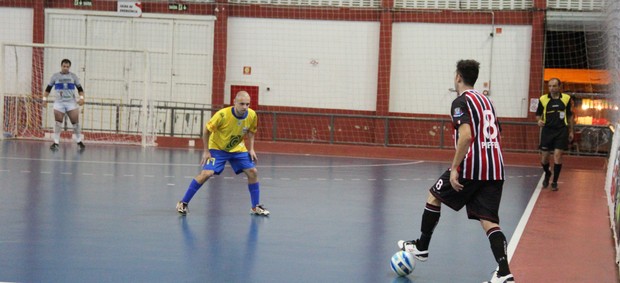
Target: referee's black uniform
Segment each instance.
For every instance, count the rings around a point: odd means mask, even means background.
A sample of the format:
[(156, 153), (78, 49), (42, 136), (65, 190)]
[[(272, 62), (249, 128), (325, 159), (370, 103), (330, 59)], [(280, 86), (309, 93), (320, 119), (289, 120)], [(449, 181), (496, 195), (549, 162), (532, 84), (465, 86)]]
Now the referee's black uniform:
[[(541, 130), (539, 149), (543, 151), (552, 151), (556, 149), (564, 150), (568, 150), (569, 138), (569, 127), (568, 127), (573, 115), (571, 107), (571, 98), (566, 94), (561, 93), (559, 98), (553, 98), (551, 94), (548, 94), (541, 96), (536, 113), (536, 116), (540, 116), (545, 123)], [(564, 96), (568, 96), (563, 101), (562, 97)]]

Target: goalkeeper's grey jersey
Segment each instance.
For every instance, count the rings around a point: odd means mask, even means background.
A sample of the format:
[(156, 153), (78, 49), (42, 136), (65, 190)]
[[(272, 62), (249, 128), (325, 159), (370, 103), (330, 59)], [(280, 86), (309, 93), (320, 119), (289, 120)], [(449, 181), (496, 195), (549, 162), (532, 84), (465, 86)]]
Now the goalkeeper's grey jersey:
[(77, 87), (82, 87), (79, 78), (74, 73), (70, 72), (64, 74), (60, 72), (53, 74), (48, 85), (53, 86), (56, 91), (57, 95), (56, 101), (67, 101), (76, 100), (77, 96)]

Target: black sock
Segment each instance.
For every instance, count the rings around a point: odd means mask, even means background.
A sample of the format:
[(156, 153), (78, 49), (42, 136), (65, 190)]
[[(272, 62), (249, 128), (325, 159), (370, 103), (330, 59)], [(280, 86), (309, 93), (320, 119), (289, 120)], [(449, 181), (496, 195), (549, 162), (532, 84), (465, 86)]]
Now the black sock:
[(511, 273), (510, 272), (508, 264), (506, 247), (507, 245), (505, 236), (502, 231), (500, 227), (490, 228), (487, 232), (487, 237), (488, 237), (493, 254), (499, 267), (498, 272), (497, 271), (498, 276), (504, 276)]
[(553, 183), (557, 183), (562, 167), (562, 164), (554, 164), (554, 172)]
[(434, 230), (438, 223), (440, 216), (440, 206), (435, 206), (427, 203), (425, 209), (423, 213), (421, 225), (421, 235), (417, 247), (420, 250), (427, 250)]
[(545, 177), (546, 179), (549, 175), (550, 177), (551, 171), (549, 169), (550, 165), (549, 163), (545, 164), (541, 163), (543, 169), (545, 173)]

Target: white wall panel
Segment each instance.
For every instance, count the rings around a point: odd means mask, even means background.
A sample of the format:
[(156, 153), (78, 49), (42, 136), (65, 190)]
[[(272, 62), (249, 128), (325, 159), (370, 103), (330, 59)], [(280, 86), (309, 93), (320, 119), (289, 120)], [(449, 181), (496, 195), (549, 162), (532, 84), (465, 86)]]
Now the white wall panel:
[(209, 21), (190, 21), (176, 20), (174, 27), (174, 42), (172, 84), (172, 89), (171, 96), (174, 101), (211, 104), (212, 83), (213, 71), (213, 52), (214, 30), (214, 23)]
[[(26, 94), (31, 92), (32, 52), (31, 48), (14, 48), (5, 48), (4, 65), (0, 67), (4, 68), (3, 89), (5, 93), (20, 94)], [(33, 13), (32, 9), (20, 8), (8, 8), (0, 7), (0, 22), (3, 32), (0, 33), (0, 42), (32, 43), (33, 33)]]
[[(171, 94), (171, 78), (173, 42), (173, 19), (133, 19), (132, 29), (134, 34), (131, 41), (132, 47), (138, 49), (146, 49), (150, 51), (151, 79), (153, 86), (151, 89), (151, 94), (154, 100), (169, 101), (172, 99)], [(144, 61), (141, 56), (133, 59), (131, 68), (143, 68)], [(133, 79), (137, 87), (141, 87), (143, 83), (143, 77)]]
[[(85, 66), (86, 72), (82, 79), (91, 97), (120, 99), (127, 104), (129, 100), (129, 77), (126, 71), (127, 62), (131, 59), (130, 55), (124, 52), (112, 51), (86, 50)], [(131, 42), (128, 40), (132, 37), (131, 28), (131, 19), (118, 17), (105, 17), (89, 16), (87, 22), (86, 45), (94, 47), (119, 48), (131, 48)]]
[(481, 90), (491, 88), (491, 96), (501, 117), (526, 117), (529, 80), (531, 26), (502, 26), (502, 32), (491, 38), (490, 33), (495, 30), (489, 25), (471, 25), (408, 23), (396, 23), (393, 32), (393, 44), (390, 103), (390, 111), (407, 113), (448, 114), (450, 103), (456, 95), (447, 90), (454, 87), (454, 81), (456, 62), (461, 59), (475, 59), (481, 63), (479, 78), (474, 88)]
[[(379, 22), (317, 21), (244, 18), (236, 18), (230, 17), (229, 22), (227, 61), (227, 86), (233, 84), (260, 85), (260, 104), (267, 105), (375, 111), (376, 105), (379, 35)], [(243, 74), (244, 65), (252, 67), (252, 75)], [(224, 101), (230, 101), (228, 95)], [(268, 86), (270, 91), (265, 91)]]
[[(210, 103), (211, 99), (214, 23), (212, 17), (181, 17), (177, 19), (163, 14), (161, 18), (151, 14), (138, 18), (119, 17), (112, 13), (100, 12), (96, 13), (69, 11), (51, 9), (47, 12), (46, 43), (112, 48), (139, 49), (146, 49), (150, 50), (151, 78), (152, 84), (150, 93), (155, 100), (169, 101), (173, 100), (192, 103)], [(57, 71), (61, 58), (69, 58), (78, 63), (71, 69), (82, 78), (84, 85), (92, 84), (100, 87), (107, 86), (106, 93), (90, 88), (90, 94), (99, 97), (120, 97), (125, 101), (142, 97), (144, 86), (144, 58), (141, 53), (105, 51), (96, 51), (62, 50), (63, 55), (54, 56), (54, 60), (58, 62), (52, 71)], [(86, 74), (80, 73), (82, 69), (87, 69)]]

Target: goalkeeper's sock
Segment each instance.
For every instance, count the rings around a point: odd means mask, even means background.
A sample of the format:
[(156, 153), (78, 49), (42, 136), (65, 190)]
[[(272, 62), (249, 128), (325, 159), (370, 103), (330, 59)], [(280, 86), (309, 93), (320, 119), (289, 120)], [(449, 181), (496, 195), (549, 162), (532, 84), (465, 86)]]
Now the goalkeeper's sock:
[(82, 141), (81, 138), (81, 128), (79, 123), (75, 123), (73, 126), (74, 130), (74, 133), (76, 137), (76, 140), (78, 143)]
[(60, 122), (56, 121), (54, 125), (54, 130), (53, 137), (54, 143), (58, 144), (60, 139), (60, 135), (62, 128), (62, 122)]

